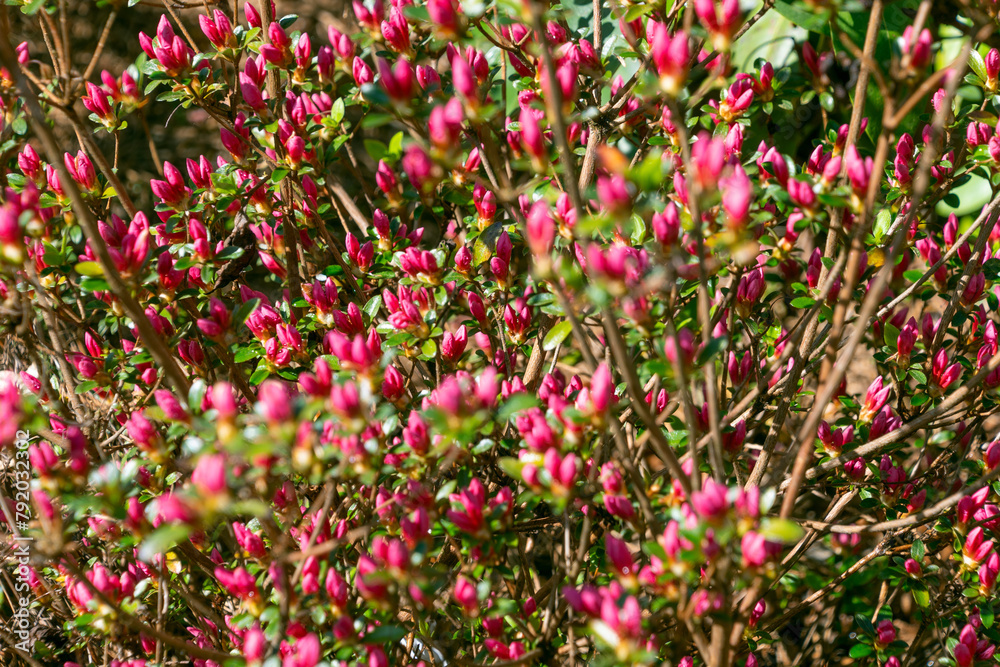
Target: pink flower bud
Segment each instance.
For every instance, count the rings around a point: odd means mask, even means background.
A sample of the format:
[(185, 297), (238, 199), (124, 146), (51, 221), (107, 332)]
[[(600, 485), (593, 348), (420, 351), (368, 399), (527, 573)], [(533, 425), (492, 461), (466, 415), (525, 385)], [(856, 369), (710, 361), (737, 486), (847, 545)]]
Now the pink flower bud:
[(453, 596), (455, 600), (463, 609), (466, 615), (474, 617), (478, 615), (479, 609), (477, 590), (475, 585), (463, 576), (459, 576), (455, 584), (453, 592)]
[(186, 411), (177, 398), (170, 391), (164, 390), (158, 390), (154, 392), (155, 401), (168, 419), (175, 421), (188, 422), (190, 418)]
[(880, 375), (871, 384), (868, 388), (863, 406), (862, 406), (859, 417), (859, 422), (864, 423), (870, 423), (872, 419), (882, 408), (886, 404), (891, 391), (891, 387), (883, 387), (883, 381)]
[(724, 519), (728, 511), (729, 506), (727, 498), (728, 489), (723, 485), (716, 482), (712, 479), (707, 479), (701, 490), (692, 493), (691, 504), (696, 513), (711, 523), (719, 523)]
[(667, 32), (666, 27), (652, 21), (648, 22), (657, 26), (655, 33), (651, 35), (647, 26), (647, 37), (651, 37), (651, 53), (659, 75), (661, 88), (669, 95), (676, 96), (681, 92), (686, 81), (690, 59), (688, 36), (685, 32), (679, 32), (672, 36)]
[(193, 483), (201, 493), (207, 496), (216, 496), (225, 492), (227, 488), (226, 477), (227, 466), (225, 454), (210, 454), (203, 456), (199, 459), (191, 478)]
[(361, 57), (357, 56), (353, 59), (352, 70), (352, 74), (356, 84), (359, 88), (372, 83), (374, 80), (374, 73), (368, 64), (361, 58)]
[(668, 360), (672, 363), (679, 363), (683, 366), (689, 366), (693, 363), (696, 352), (695, 342), (693, 333), (688, 328), (683, 328), (677, 332), (676, 342), (673, 336), (667, 336), (665, 346), (665, 354)]
[(882, 620), (876, 627), (876, 644), (885, 647), (895, 641), (896, 637), (896, 630), (891, 620)]
[(911, 70), (922, 70), (929, 64), (931, 57), (931, 51), (933, 44), (933, 39), (930, 30), (925, 28), (917, 35), (912, 26), (907, 26), (904, 30), (901, 40), (904, 58), (908, 57), (909, 61), (908, 63)]

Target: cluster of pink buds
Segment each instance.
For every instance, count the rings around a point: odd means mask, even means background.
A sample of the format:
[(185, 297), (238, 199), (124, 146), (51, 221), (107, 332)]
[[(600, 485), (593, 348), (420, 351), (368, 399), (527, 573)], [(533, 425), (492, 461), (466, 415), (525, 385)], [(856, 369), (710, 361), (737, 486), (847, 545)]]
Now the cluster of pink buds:
[(978, 639), (977, 634), (977, 626), (970, 622), (964, 626), (959, 635), (959, 641), (952, 650), (956, 665), (960, 667), (970, 667), (980, 661), (991, 661), (996, 651), (996, 646), (990, 642), (988, 638)]
[(143, 32), (139, 33), (140, 46), (150, 59), (158, 62), (163, 71), (173, 77), (179, 76), (190, 67), (194, 53), (181, 37), (176, 35), (168, 18), (163, 14), (158, 24), (155, 37), (151, 38)]

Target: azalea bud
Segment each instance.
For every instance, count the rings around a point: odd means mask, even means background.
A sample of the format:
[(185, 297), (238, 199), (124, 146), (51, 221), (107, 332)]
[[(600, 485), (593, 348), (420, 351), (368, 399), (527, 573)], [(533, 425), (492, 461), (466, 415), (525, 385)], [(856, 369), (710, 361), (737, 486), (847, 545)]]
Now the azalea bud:
[(474, 617), (478, 616), (479, 610), (477, 591), (475, 585), (463, 576), (459, 576), (456, 582), (453, 592), (453, 596), (456, 602), (463, 608), (464, 612), (467, 616)]

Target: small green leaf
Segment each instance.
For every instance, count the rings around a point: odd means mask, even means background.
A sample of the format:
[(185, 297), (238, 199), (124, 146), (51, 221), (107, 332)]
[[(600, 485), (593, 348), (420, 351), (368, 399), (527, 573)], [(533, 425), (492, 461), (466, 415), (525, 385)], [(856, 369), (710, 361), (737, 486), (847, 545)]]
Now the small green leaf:
[(791, 520), (785, 519), (765, 517), (761, 522), (759, 533), (769, 540), (786, 544), (796, 542), (803, 536), (804, 532), (801, 526)]
[(1000, 259), (996, 258), (992, 258), (983, 264), (982, 269), (985, 276), (988, 280), (993, 281), (997, 280), (1000, 275)]
[(487, 261), (490, 257), (492, 253), (491, 249), (483, 241), (481, 237), (476, 239), (473, 248), (473, 265), (477, 267)]
[(387, 152), (387, 148), (383, 142), (372, 139), (364, 139), (363, 143), (365, 150), (374, 162), (377, 162), (383, 158)]
[(233, 323), (238, 326), (244, 322), (249, 315), (253, 313), (260, 303), (260, 298), (255, 298), (247, 301), (237, 308), (233, 315)]
[(553, 350), (563, 343), (572, 331), (572, 324), (568, 321), (562, 321), (551, 328), (544, 338), (542, 346), (544, 351), (548, 352)]
[(657, 5), (650, 3), (642, 3), (631, 6), (625, 14), (624, 21), (627, 22), (631, 22), (642, 17), (657, 8)]
[(260, 384), (269, 376), (269, 372), (267, 368), (260, 368), (256, 369), (249, 379), (250, 384), (255, 386)]
[(339, 125), (342, 121), (345, 115), (345, 105), (342, 98), (338, 98), (334, 103), (331, 109), (330, 114), (331, 119), (334, 123)]
[(501, 469), (514, 479), (522, 479), (522, 471), (525, 463), (515, 458), (509, 457), (499, 458), (497, 463)]
[(815, 299), (808, 297), (799, 297), (792, 300), (791, 305), (793, 308), (800, 309), (809, 308), (813, 306), (815, 302)]
[(376, 628), (364, 637), (364, 642), (372, 644), (380, 644), (388, 642), (395, 642), (404, 637), (408, 633), (405, 629), (399, 626), (391, 625), (383, 625)]
[(375, 294), (366, 304), (362, 310), (372, 319), (374, 320), (382, 305), (382, 296), (379, 294)]
[(873, 230), (873, 234), (877, 243), (880, 244), (884, 241), (887, 233), (891, 225), (892, 219), (892, 215), (889, 208), (882, 208), (877, 215)]
[(82, 289), (93, 292), (105, 292), (110, 291), (110, 286), (104, 279), (98, 278), (84, 277), (80, 283)]
[(390, 141), (387, 155), (393, 158), (398, 158), (402, 153), (403, 132), (401, 131), (396, 133)]
[(863, 632), (868, 635), (873, 636), (875, 632), (874, 626), (869, 618), (861, 614), (856, 614), (855, 619), (858, 624)]
[(250, 360), (260, 358), (260, 350), (250, 346), (247, 346), (240, 349), (234, 356), (235, 363), (243, 363)]
[(232, 245), (225, 248), (217, 254), (215, 259), (221, 261), (229, 261), (241, 257), (246, 251), (242, 248), (236, 245)]
[(898, 339), (900, 332), (890, 321), (884, 324), (884, 339), (885, 345), (894, 350), (897, 350)]
[(918, 539), (914, 541), (911, 547), (911, 557), (918, 562), (922, 561), (925, 555), (926, 551), (923, 541)]
[(512, 395), (498, 411), (498, 420), (505, 421), (521, 411), (537, 406), (539, 402), (535, 396), (524, 392), (520, 392)]
[(777, 12), (800, 27), (810, 31), (822, 34), (828, 31), (829, 10), (811, 11), (808, 9), (803, 9), (799, 3), (794, 3), (787, 0), (775, 0), (773, 7)]
[(854, 659), (860, 659), (869, 656), (873, 651), (873, 647), (866, 644), (856, 644), (850, 649), (849, 656)]
[(630, 237), (630, 239), (635, 246), (639, 246), (641, 245), (646, 234), (647, 228), (645, 222), (641, 216), (637, 215), (632, 215), (631, 220), (633, 227)]
[(75, 265), (75, 271), (81, 275), (91, 277), (103, 276), (104, 275), (102, 267), (98, 263), (91, 261), (83, 261)]
[(970, 52), (969, 61), (969, 66), (982, 81), (988, 80), (988, 73), (985, 64), (984, 58), (974, 49)]

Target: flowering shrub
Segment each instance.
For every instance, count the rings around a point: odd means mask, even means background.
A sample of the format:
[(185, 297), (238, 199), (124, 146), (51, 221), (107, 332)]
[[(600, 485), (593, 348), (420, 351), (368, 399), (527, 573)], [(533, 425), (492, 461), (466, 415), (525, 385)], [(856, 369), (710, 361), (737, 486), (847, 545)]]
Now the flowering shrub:
[[(0, 387), (3, 470), (3, 665), (263, 665), (770, 664), (969, 665), (995, 662), (1000, 495), (999, 380), (1000, 225), (999, 53), (991, 4), (938, 18), (930, 1), (888, 3), (707, 0), (679, 3), (353, 2), (353, 28), (309, 35), (270, 3), (165, 5), (154, 33), (140, 32), (132, 66), (98, 73), (103, 41), (130, 8), (116, 2), (82, 73), (69, 54), (74, 2), (21, 1), (19, 23), (42, 38), (13, 47), (10, 8), (0, 15), (0, 161), (4, 190), (0, 221), (6, 372)], [(119, 167), (119, 146), (157, 106), (197, 119), (215, 135), (180, 165), (151, 156), (159, 173), (147, 183)]]

